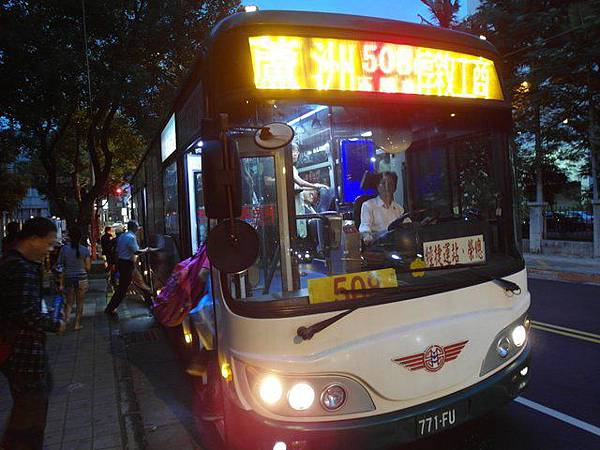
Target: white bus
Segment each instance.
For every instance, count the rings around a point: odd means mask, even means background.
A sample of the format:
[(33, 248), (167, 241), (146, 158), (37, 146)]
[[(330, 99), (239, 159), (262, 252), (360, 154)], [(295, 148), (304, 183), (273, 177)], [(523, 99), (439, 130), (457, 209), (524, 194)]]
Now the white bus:
[(266, 11), (236, 14), (222, 21), (213, 31), (194, 70), (135, 176), (134, 194), (145, 232), (171, 236), (182, 257), (193, 253), (208, 236), (212, 268), (211, 292), (216, 322), (202, 342), (213, 342), (221, 374), (208, 377), (209, 387), (219, 386), (225, 448), (257, 450), (358, 448), (373, 449), (410, 441), (457, 426), (507, 402), (524, 390), (529, 378), (528, 311), (530, 303), (525, 266), (517, 245), (513, 193), (513, 164), (508, 144), (511, 127), (511, 109), (497, 69), (498, 54), (488, 42), (464, 33), (381, 19), (320, 13)]

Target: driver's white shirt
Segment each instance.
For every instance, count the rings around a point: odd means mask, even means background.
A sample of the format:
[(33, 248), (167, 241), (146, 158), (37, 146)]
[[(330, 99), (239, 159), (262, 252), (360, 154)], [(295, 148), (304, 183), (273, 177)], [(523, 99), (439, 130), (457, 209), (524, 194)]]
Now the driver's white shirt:
[(404, 209), (397, 202), (392, 201), (389, 207), (385, 206), (383, 201), (378, 195), (377, 197), (364, 202), (361, 208), (361, 223), (359, 229), (360, 233), (379, 233), (386, 230), (390, 224), (404, 214)]

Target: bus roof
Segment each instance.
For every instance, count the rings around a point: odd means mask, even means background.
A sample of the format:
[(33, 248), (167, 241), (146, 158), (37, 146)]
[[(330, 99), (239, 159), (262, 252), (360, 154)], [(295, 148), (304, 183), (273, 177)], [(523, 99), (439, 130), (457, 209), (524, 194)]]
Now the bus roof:
[(470, 48), (498, 56), (498, 52), (492, 44), (472, 34), (438, 27), (394, 20), (345, 14), (298, 11), (278, 11), (269, 10), (247, 13), (239, 13), (226, 17), (214, 27), (209, 40), (216, 40), (222, 34), (236, 29), (260, 27), (276, 27), (350, 30), (368, 33), (376, 33), (382, 35), (399, 36), (431, 42), (439, 41), (447, 45), (453, 45)]

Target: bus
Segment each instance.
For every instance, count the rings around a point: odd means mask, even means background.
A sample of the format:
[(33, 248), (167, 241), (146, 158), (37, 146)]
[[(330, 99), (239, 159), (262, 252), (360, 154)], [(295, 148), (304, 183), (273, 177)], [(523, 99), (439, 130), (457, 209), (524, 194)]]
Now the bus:
[[(511, 106), (499, 72), (499, 55), (491, 44), (479, 36), (410, 23), (348, 15), (305, 12), (258, 11), (233, 15), (219, 22), (199, 51), (198, 59), (133, 178), (134, 213), (143, 226), (146, 244), (163, 247), (151, 263), (157, 289), (173, 265), (207, 243), (212, 264), (209, 293), (214, 321), (200, 342), (208, 343), (220, 369), (206, 380), (208, 388), (219, 390), (220, 428), (227, 449), (289, 449), (378, 448), (412, 441), (458, 426), (514, 399), (528, 384), (530, 359), (528, 310), (530, 303), (525, 265), (517, 243), (513, 161), (510, 149)], [(195, 327), (183, 324), (185, 342)]]

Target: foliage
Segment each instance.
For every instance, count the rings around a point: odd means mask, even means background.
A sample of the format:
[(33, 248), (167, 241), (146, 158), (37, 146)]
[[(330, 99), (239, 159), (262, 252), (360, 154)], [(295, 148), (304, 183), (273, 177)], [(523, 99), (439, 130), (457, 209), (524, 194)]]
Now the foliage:
[(11, 212), (17, 208), (22, 200), (26, 195), (29, 178), (24, 172), (22, 165), (17, 162), (18, 155), (18, 148), (12, 137), (8, 124), (2, 124), (3, 128), (0, 131), (0, 193), (0, 213), (5, 212)]
[(197, 55), (199, 44), (218, 20), (234, 11), (239, 4), (238, 0), (175, 1), (139, 0), (128, 2), (109, 0), (98, 2), (71, 0), (50, 0), (43, 2), (5, 1), (0, 7), (0, 79), (9, 94), (0, 98), (0, 105), (5, 117), (17, 124), (14, 135), (18, 148), (30, 155), (36, 170), (45, 175), (36, 177), (36, 183), (48, 197), (60, 216), (85, 225), (89, 222), (94, 202), (105, 194), (108, 186), (132, 170), (151, 135), (155, 133), (166, 106), (170, 103)]
[[(531, 187), (533, 173), (540, 194), (544, 183), (544, 199), (548, 201), (561, 186), (552, 179), (559, 173), (559, 179), (564, 176), (558, 166), (565, 162), (591, 161), (590, 156), (598, 158), (600, 134), (598, 124), (600, 49), (597, 44), (600, 37), (600, 0), (566, 2), (555, 0), (528, 2), (516, 0), (484, 0), (477, 14), (467, 19), (461, 26), (472, 33), (483, 34), (492, 42), (503, 56), (503, 67), (507, 90), (512, 96), (515, 131), (514, 144), (518, 159), (522, 163), (520, 185)], [(580, 175), (590, 174), (593, 168), (588, 164), (580, 164)]]
[(423, 23), (434, 26), (436, 25), (445, 28), (453, 28), (457, 26), (457, 22), (456, 17), (460, 8), (459, 0), (420, 0), (431, 11), (431, 19), (438, 24), (433, 23), (422, 16), (418, 15)]

